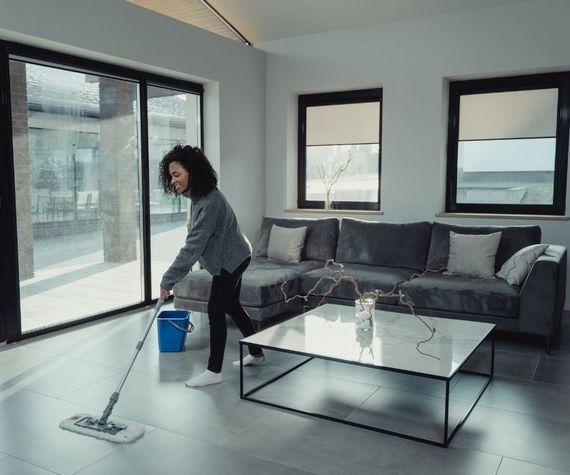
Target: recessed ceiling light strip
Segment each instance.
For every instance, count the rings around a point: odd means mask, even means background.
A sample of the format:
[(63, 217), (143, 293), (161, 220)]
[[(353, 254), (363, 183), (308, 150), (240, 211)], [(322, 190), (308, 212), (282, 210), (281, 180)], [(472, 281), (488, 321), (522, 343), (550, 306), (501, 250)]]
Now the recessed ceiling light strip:
[(228, 21), (206, 0), (200, 0), (201, 3), (209, 10), (221, 21), (236, 35), (247, 45), (252, 46), (252, 43), (247, 40), (232, 24)]

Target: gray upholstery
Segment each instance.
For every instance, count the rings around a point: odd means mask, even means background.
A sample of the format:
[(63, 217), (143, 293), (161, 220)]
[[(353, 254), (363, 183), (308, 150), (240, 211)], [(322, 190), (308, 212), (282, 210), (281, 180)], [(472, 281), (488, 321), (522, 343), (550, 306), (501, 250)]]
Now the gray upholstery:
[(179, 298), (191, 300), (198, 300), (207, 302), (209, 298), (212, 278), (211, 274), (204, 269), (201, 270), (193, 271), (189, 273), (182, 279), (173, 286), (173, 293), (176, 298)]
[[(252, 320), (257, 323), (257, 328), (264, 321), (269, 320), (278, 315), (285, 313), (292, 315), (300, 313), (306, 303), (302, 300), (296, 299), (287, 303), (283, 300), (261, 307), (248, 306), (244, 305), (244, 308)], [(186, 309), (196, 312), (207, 313), (208, 302), (201, 300), (194, 300), (176, 296), (175, 293), (174, 302), (175, 309)]]
[(567, 258), (567, 252), (565, 246), (550, 245), (543, 254), (535, 262), (521, 288), (520, 301), (519, 324), (520, 331), (548, 336), (554, 334), (560, 325), (560, 319), (565, 302)]
[(341, 224), (337, 254), (337, 262), (346, 263), (355, 263), (391, 267), (412, 269), (422, 271), (425, 267), (426, 259), (430, 241), (431, 227), (430, 222), (423, 222), (399, 224), (380, 222), (368, 222), (344, 217)]
[(253, 255), (256, 257), (266, 257), (271, 228), (274, 224), (281, 227), (291, 228), (307, 226), (307, 230), (303, 250), (301, 256), (303, 260), (313, 260), (324, 261), (335, 258), (339, 227), (339, 220), (335, 218), (309, 219), (283, 218), (263, 217), (261, 227), (255, 247)]
[[(304, 261), (288, 264), (264, 258), (254, 258), (243, 274), (240, 301), (245, 307), (260, 307), (277, 302), (284, 299), (280, 287), (283, 282), (288, 281), (286, 289), (288, 298), (298, 292), (299, 281), (298, 277), (302, 274), (317, 268), (322, 267), (323, 263), (316, 261)], [(210, 288), (212, 277), (205, 269), (190, 273), (175, 285), (174, 292), (177, 297), (188, 300), (208, 301), (210, 293)]]
[(452, 225), (441, 223), (433, 222), (432, 232), (426, 268), (433, 270), (439, 270), (447, 266), (449, 254), (449, 232), (453, 231), (460, 234), (490, 234), (496, 232), (502, 232), (501, 241), (498, 248), (495, 263), (495, 271), (499, 270), (504, 262), (509, 258), (517, 251), (526, 246), (540, 243), (541, 235), (541, 231), (539, 226), (466, 226)]
[[(344, 272), (346, 276), (352, 277), (357, 281), (360, 292), (369, 292), (377, 289), (387, 292), (393, 290), (398, 282), (408, 280), (414, 272), (412, 270), (392, 267), (371, 266), (362, 264), (350, 264), (344, 264)], [(320, 278), (329, 274), (325, 269), (321, 268), (309, 272), (302, 275), (300, 279), (300, 291), (305, 294), (314, 287)], [(357, 294), (352, 283), (348, 281), (344, 281), (330, 291), (329, 297), (346, 299), (352, 301), (357, 298)], [(334, 284), (333, 280), (327, 279), (320, 283), (314, 292), (321, 294), (329, 291)], [(382, 298), (382, 303), (396, 303), (397, 298)]]
[(511, 286), (502, 279), (487, 279), (445, 275), (435, 272), (428, 272), (422, 276), (400, 285), (407, 301), (411, 301), (418, 311), (425, 308), (472, 314), (486, 315), (516, 318), (519, 310), (519, 287)]

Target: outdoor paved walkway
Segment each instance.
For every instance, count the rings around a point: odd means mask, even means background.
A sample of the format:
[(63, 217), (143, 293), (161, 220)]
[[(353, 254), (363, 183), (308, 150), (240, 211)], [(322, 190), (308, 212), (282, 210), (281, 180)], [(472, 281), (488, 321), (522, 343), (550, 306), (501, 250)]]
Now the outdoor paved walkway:
[[(22, 329), (23, 333), (105, 312), (138, 303), (142, 300), (142, 262), (140, 258), (140, 241), (137, 242), (137, 260), (123, 264), (103, 262), (103, 233), (99, 232), (76, 234), (34, 240), (35, 276), (20, 283), (21, 301)], [(183, 244), (186, 234), (186, 221), (177, 221), (153, 226), (152, 243), (152, 286), (157, 298), (160, 279), (163, 273), (168, 267)]]

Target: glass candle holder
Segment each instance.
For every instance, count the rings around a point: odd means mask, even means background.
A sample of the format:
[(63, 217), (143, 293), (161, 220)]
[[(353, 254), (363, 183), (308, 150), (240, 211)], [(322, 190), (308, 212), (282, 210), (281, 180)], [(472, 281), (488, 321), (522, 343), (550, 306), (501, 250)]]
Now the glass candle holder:
[(368, 331), (372, 330), (373, 326), (375, 305), (375, 300), (371, 299), (355, 299), (355, 315), (356, 329), (363, 331)]

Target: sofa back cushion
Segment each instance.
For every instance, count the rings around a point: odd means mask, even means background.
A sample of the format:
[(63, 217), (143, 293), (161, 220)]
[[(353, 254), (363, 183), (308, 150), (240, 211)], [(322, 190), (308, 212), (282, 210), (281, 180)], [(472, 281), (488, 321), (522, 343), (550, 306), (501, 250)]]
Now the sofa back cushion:
[(539, 226), (473, 226), (451, 225), (442, 223), (434, 222), (432, 228), (431, 239), (426, 268), (436, 270), (447, 267), (449, 256), (450, 231), (461, 234), (489, 234), (501, 232), (502, 234), (495, 260), (495, 272), (499, 270), (505, 261), (521, 248), (534, 244), (540, 243), (541, 235), (541, 230)]
[(307, 219), (263, 217), (259, 234), (255, 244), (254, 253), (254, 257), (266, 257), (272, 225), (287, 228), (291, 228), (306, 227), (305, 240), (301, 256), (302, 260), (315, 260), (324, 261), (335, 258), (339, 229), (339, 220), (335, 218)]
[(421, 222), (400, 224), (380, 222), (370, 222), (348, 218), (342, 218), (337, 255), (337, 262), (342, 262), (412, 269), (420, 271), (424, 270), (430, 241), (431, 227), (430, 222)]
[(305, 226), (297, 228), (286, 228), (273, 225), (271, 229), (267, 253), (268, 258), (288, 263), (296, 263), (300, 262), (307, 228)]

